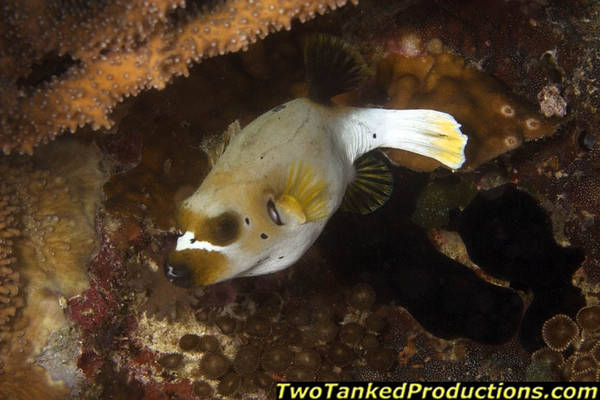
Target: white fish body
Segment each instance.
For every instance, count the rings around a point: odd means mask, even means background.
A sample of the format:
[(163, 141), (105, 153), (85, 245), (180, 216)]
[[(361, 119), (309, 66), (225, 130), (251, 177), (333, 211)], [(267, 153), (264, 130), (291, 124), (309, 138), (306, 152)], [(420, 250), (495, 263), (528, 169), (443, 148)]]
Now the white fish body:
[(464, 161), (464, 149), (467, 139), (459, 130), (460, 125), (448, 114), (431, 110), (394, 110), (325, 105), (306, 98), (300, 98), (276, 107), (257, 118), (235, 136), (196, 192), (182, 203), (178, 215), (179, 229), (183, 232), (165, 267), (166, 276), (174, 283), (183, 287), (210, 284), (235, 277), (258, 275), (281, 270), (297, 261), (318, 237), (327, 221), (340, 206), (347, 188), (355, 176), (354, 160), (367, 152), (382, 147), (402, 149), (434, 158), (453, 169), (459, 168)]

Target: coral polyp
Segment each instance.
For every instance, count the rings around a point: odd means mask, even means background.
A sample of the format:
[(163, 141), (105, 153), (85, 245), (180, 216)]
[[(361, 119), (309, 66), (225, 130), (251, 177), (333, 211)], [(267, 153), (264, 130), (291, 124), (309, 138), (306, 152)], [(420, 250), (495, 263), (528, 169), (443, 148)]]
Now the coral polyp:
[(558, 314), (544, 323), (542, 333), (544, 341), (548, 347), (555, 351), (563, 351), (575, 340), (578, 334), (578, 327), (572, 319), (563, 314)]

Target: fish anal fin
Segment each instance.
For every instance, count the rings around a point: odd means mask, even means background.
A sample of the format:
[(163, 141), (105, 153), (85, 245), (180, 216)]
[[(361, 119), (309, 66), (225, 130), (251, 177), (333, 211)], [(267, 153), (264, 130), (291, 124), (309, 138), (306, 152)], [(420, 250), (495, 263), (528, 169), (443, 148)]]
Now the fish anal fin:
[(356, 88), (363, 82), (368, 75), (368, 70), (360, 53), (348, 43), (338, 37), (322, 34), (316, 34), (308, 37), (305, 43), (304, 57), (308, 87), (308, 95), (312, 100), (324, 104), (329, 104), (332, 97)]
[(391, 196), (393, 189), (393, 176), (383, 156), (377, 151), (373, 151), (361, 156), (354, 164), (356, 171), (355, 179), (348, 185), (341, 207), (342, 210), (360, 214), (368, 214), (373, 212), (386, 203)]

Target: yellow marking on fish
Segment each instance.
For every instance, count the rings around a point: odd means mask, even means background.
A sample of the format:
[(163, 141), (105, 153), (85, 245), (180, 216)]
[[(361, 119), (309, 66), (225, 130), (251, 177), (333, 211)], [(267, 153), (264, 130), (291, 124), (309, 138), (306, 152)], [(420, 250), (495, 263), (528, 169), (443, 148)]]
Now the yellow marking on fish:
[(285, 194), (284, 194), (276, 201), (277, 205), (288, 213), (296, 218), (298, 224), (302, 224), (306, 222), (306, 216), (302, 207), (295, 197)]
[(167, 262), (171, 265), (178, 265), (182, 264), (187, 266), (191, 272), (194, 285), (199, 286), (209, 285), (222, 279), (229, 270), (229, 264), (224, 254), (216, 251), (210, 251), (198, 249), (188, 249), (181, 251), (173, 251)]
[(430, 141), (434, 148), (440, 149), (433, 152), (432, 157), (445, 164), (456, 164), (460, 165), (465, 161), (464, 151), (464, 147), (468, 138), (460, 132), (460, 125), (455, 120), (444, 115), (431, 122), (434, 126), (431, 133), (436, 137)]
[[(325, 187), (325, 182), (317, 177), (310, 166), (302, 162), (293, 162), (289, 170), (286, 185), (283, 193), (277, 201), (282, 202), (289, 207), (300, 207), (305, 217), (305, 221), (316, 221), (327, 217), (327, 203)], [(298, 213), (297, 209), (291, 214)], [(299, 206), (292, 206), (295, 202)]]

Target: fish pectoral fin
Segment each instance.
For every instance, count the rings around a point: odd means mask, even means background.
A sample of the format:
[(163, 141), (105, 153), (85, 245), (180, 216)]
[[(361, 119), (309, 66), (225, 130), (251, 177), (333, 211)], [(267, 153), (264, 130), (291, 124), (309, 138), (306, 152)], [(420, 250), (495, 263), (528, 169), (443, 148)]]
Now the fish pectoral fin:
[(302, 206), (298, 200), (293, 196), (287, 194), (283, 194), (275, 202), (278, 208), (284, 212), (288, 215), (294, 217), (296, 221), (299, 225), (305, 223), (307, 219), (306, 215)]
[(300, 161), (293, 161), (289, 168), (285, 188), (282, 193), (275, 201), (276, 205), (290, 215), (295, 217), (299, 224), (321, 220), (328, 217), (329, 211), (327, 200), (327, 186), (325, 182), (311, 165)]
[(338, 37), (322, 34), (309, 36), (305, 43), (304, 58), (309, 94), (309, 98), (319, 103), (329, 104), (332, 97), (356, 88), (363, 82), (368, 75), (368, 70), (360, 53), (351, 45)]
[(348, 185), (341, 207), (342, 210), (360, 214), (368, 214), (373, 212), (386, 203), (391, 196), (393, 189), (393, 176), (387, 164), (382, 155), (377, 152), (370, 152), (358, 158), (354, 164), (356, 171), (355, 179)]

